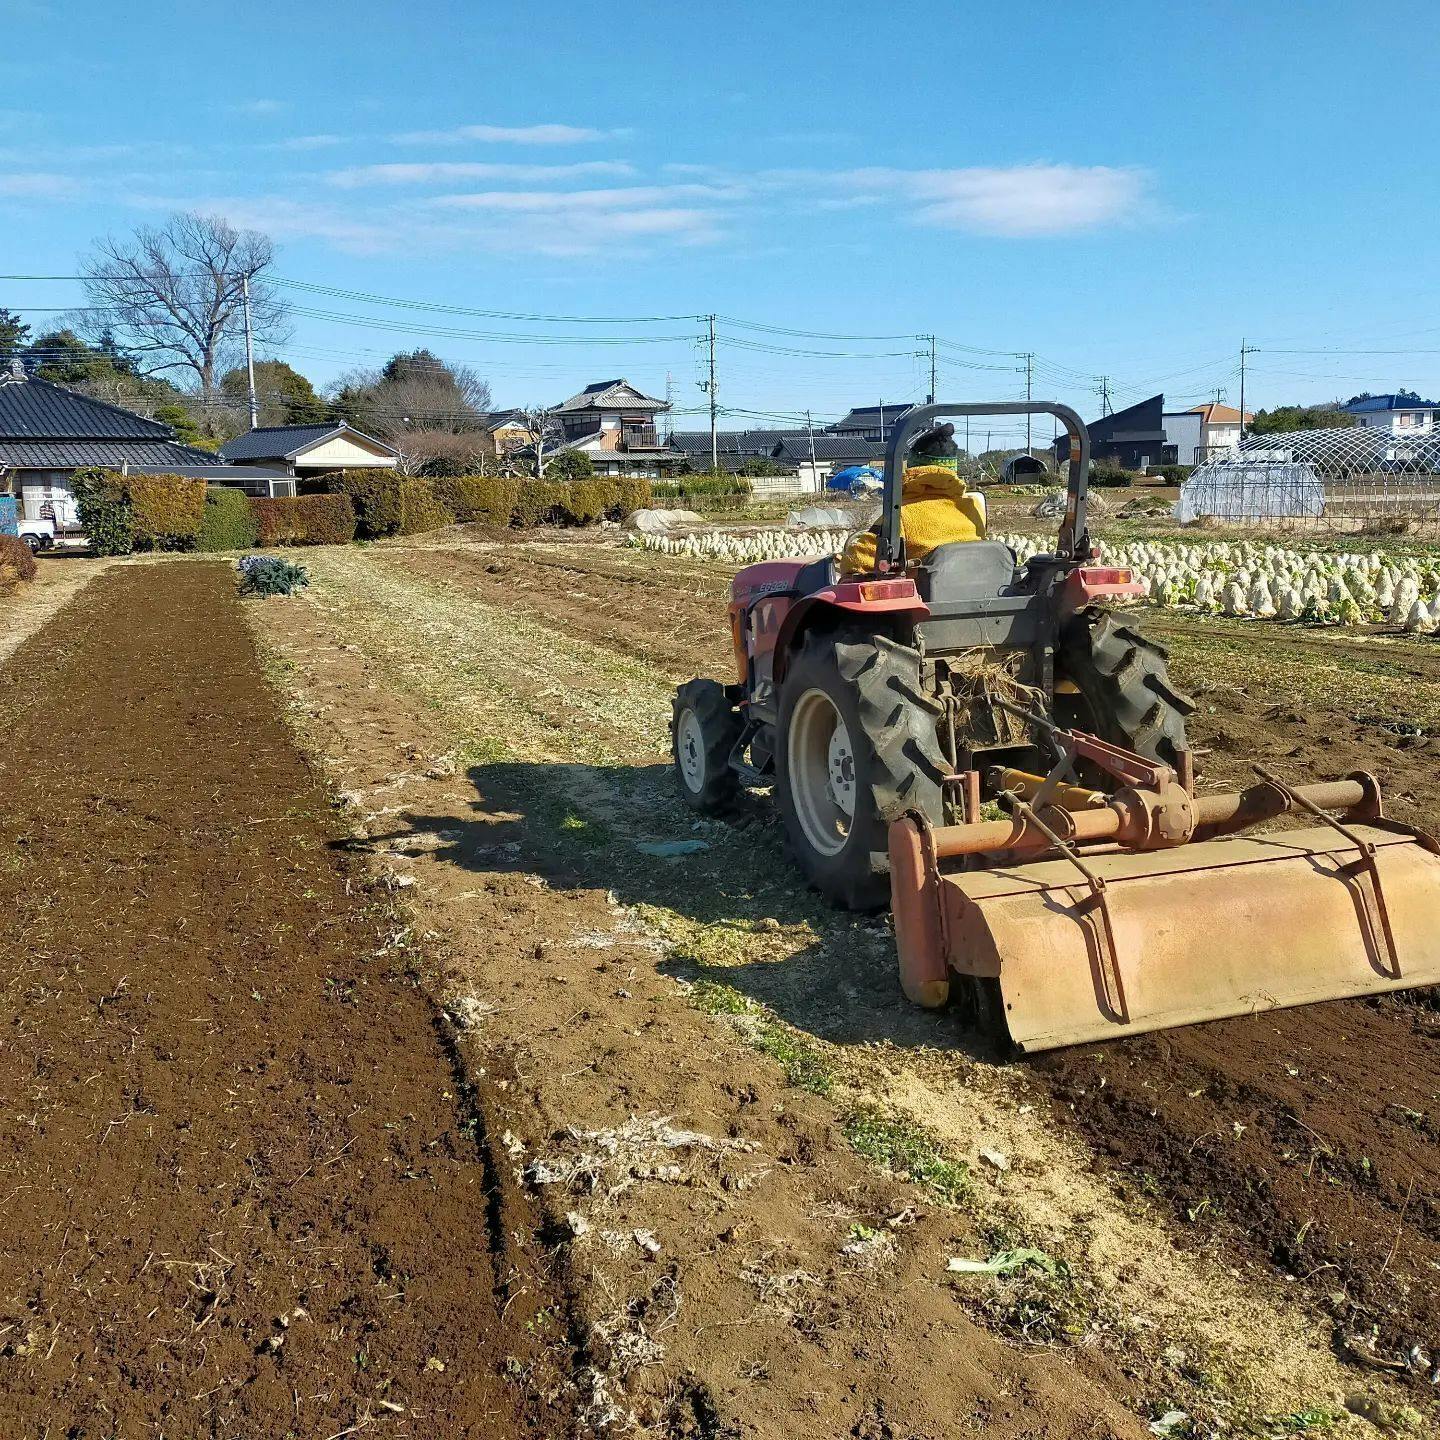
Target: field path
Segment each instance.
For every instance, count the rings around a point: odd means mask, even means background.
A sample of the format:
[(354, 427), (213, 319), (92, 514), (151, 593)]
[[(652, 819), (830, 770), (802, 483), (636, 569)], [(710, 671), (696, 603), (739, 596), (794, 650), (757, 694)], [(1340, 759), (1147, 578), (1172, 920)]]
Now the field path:
[[(364, 875), (338, 850), (330, 803), (283, 726), (225, 567), (196, 563), (121, 567), (102, 577), (0, 669), (0, 1006), (0, 1435), (326, 1437), (368, 1432), (414, 1437), (562, 1435), (565, 1413), (531, 1398), (564, 1391), (563, 1297), (549, 1295), (518, 1240), (529, 1227), (506, 1168), (494, 1165), (481, 1112), (386, 907), (363, 899)], [(526, 1322), (540, 1310), (559, 1317), (560, 1343)]]

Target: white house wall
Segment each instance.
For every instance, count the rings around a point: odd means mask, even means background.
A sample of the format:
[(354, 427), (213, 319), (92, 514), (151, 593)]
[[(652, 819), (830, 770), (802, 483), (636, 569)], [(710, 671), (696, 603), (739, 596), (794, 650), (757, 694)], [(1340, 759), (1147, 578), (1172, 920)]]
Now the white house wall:
[(381, 468), (395, 468), (399, 462), (396, 457), (378, 453), (363, 447), (346, 436), (336, 436), (295, 457), (294, 465), (297, 469)]

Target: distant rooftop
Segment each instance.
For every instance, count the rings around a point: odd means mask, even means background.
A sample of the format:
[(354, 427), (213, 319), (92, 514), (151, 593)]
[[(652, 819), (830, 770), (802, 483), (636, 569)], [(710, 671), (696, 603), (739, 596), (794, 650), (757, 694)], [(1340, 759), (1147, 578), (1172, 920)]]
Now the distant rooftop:
[(396, 455), (392, 447), (342, 422), (255, 428), (225, 443), (218, 452), (226, 461), (271, 460), (290, 459), (322, 441), (337, 436), (348, 435)]
[(1440, 409), (1440, 402), (1403, 398), (1395, 394), (1372, 395), (1341, 406), (1341, 411), (1351, 414), (1383, 413), (1402, 410), (1409, 411)]

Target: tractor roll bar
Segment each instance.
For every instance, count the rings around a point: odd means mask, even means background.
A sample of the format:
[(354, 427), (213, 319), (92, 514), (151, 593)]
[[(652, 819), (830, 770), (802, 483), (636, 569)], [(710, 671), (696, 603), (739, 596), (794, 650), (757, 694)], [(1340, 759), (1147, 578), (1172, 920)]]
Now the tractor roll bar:
[(901, 516), (903, 462), (913, 436), (940, 417), (950, 417), (1049, 414), (1062, 421), (1070, 437), (1070, 447), (1066, 510), (1059, 534), (1056, 553), (1065, 561), (1082, 560), (1089, 549), (1086, 515), (1086, 501), (1089, 479), (1089, 439), (1087, 427), (1074, 409), (1058, 402), (1018, 402), (940, 403), (917, 407), (908, 412), (892, 431), (885, 457), (883, 508), (877, 544), (877, 571), (884, 572), (903, 567), (905, 560)]

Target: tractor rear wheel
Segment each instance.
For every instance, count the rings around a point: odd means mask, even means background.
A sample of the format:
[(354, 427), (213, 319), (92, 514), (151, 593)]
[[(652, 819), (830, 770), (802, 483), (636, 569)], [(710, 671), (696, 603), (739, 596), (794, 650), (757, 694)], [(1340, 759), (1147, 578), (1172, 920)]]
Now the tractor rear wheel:
[(729, 761), (742, 730), (741, 721), (720, 683), (703, 677), (681, 684), (672, 701), (671, 739), (674, 770), (679, 793), (686, 803), (700, 814), (722, 814), (732, 806), (739, 791), (739, 780)]
[(1062, 630), (1057, 649), (1057, 675), (1072, 682), (1078, 694), (1057, 696), (1062, 723), (1072, 723), (1106, 741), (1172, 767), (1178, 767), (1180, 752), (1187, 750), (1186, 719), (1196, 708), (1194, 701), (1174, 687), (1168, 676), (1166, 648), (1114, 612), (1091, 608), (1073, 617)]
[(938, 742), (936, 723), (941, 707), (921, 691), (919, 653), (884, 636), (845, 631), (809, 634), (788, 667), (781, 690), (776, 761), (776, 799), (792, 851), (810, 883), (837, 907), (854, 910), (878, 909), (888, 903), (888, 824), (906, 811), (918, 811), (937, 823), (941, 816), (941, 785), (949, 769)]

